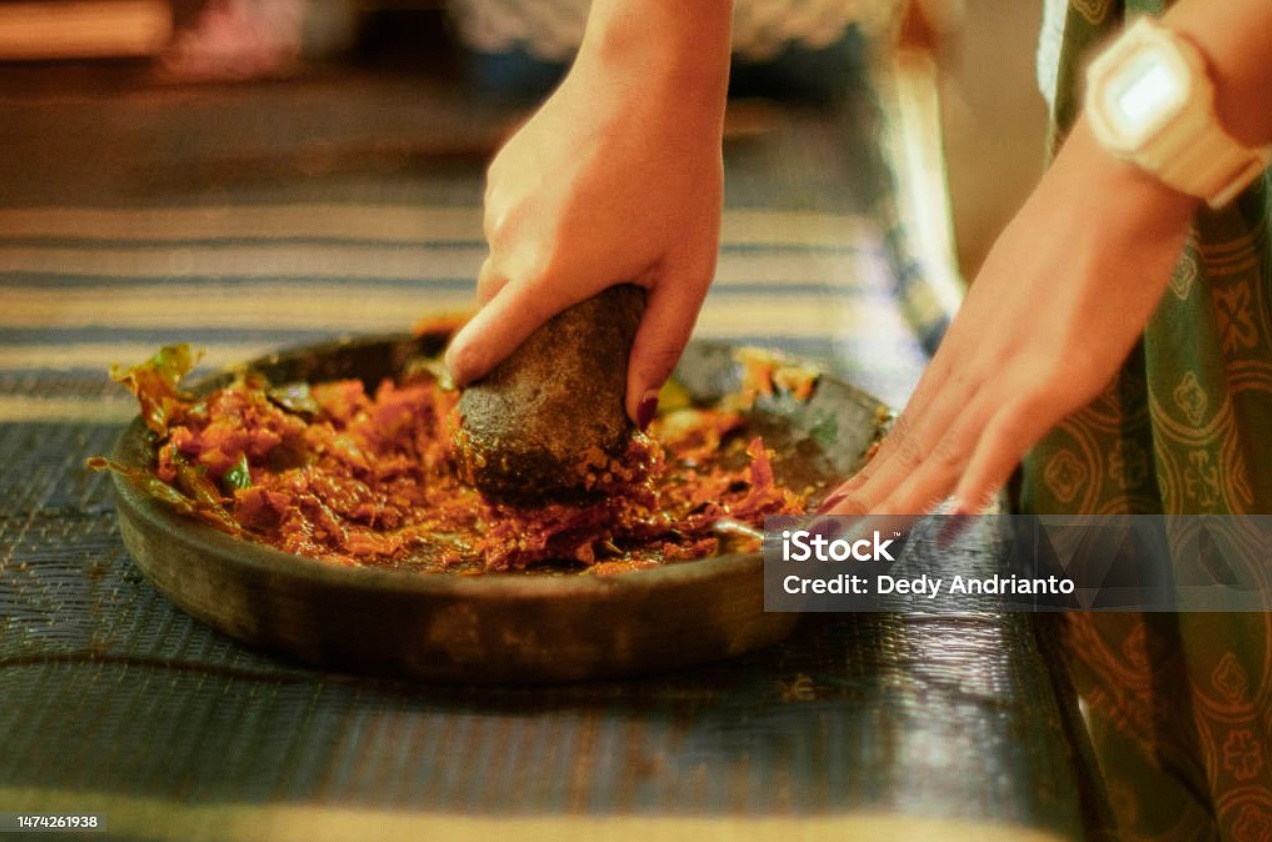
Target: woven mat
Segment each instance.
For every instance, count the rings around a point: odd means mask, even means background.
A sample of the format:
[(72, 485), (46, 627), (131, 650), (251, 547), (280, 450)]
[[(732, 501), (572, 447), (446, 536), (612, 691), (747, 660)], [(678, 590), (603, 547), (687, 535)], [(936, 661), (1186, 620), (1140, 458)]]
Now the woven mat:
[(397, 684), (319, 672), (248, 651), (182, 614), (143, 581), (119, 542), (107, 478), (82, 471), (83, 456), (108, 449), (117, 430), (108, 424), (0, 424), (0, 548), (0, 731), (8, 736), (0, 761), (0, 801), (24, 790), (75, 794), (66, 809), (85, 809), (81, 794), (136, 806), (146, 799), (170, 799), (184, 805), (277, 803), (500, 817), (534, 815), (824, 816), (853, 810), (918, 811), (919, 815), (1012, 822), (1074, 834), (1078, 823), (1072, 793), (1054, 785), (1072, 778), (1071, 758), (1060, 749), (1063, 724), (1027, 618), (929, 619), (849, 614), (811, 621), (787, 644), (709, 667), (623, 682), (556, 688), (468, 688)]
[[(482, 157), (509, 115), (478, 108), (459, 121), (431, 89), (405, 80), (352, 77), (286, 86), (196, 91), (145, 88), (87, 95), (3, 92), (0, 106), (0, 521), (0, 809), (101, 810), (120, 839), (422, 838), (431, 833), (487, 838), (514, 831), (519, 838), (842, 835), (1029, 839), (1026, 828), (1074, 839), (1086, 826), (1067, 732), (1068, 700), (1057, 696), (1027, 617), (919, 618), (878, 615), (835, 616), (811, 621), (786, 644), (702, 669), (621, 682), (534, 690), (405, 685), (323, 673), (248, 651), (178, 612), (141, 578), (119, 540), (107, 478), (84, 471), (84, 457), (107, 452), (133, 406), (104, 377), (108, 362), (142, 360), (160, 343), (189, 340), (206, 350), (205, 369), (339, 334), (402, 330), (419, 314), (468, 305), (482, 252), (479, 210)], [(911, 323), (897, 291), (910, 268), (897, 261), (896, 232), (882, 216), (888, 176), (871, 144), (871, 100), (859, 96), (828, 112), (801, 108), (773, 111), (764, 131), (728, 146), (729, 192), (719, 273), (697, 335), (774, 346), (817, 358), (893, 404), (902, 403), (923, 365), (926, 327)]]

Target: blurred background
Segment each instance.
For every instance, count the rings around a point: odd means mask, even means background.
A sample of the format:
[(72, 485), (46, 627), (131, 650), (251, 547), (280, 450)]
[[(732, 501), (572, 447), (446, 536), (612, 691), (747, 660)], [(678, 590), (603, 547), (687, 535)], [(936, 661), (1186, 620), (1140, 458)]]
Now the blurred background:
[(1047, 132), (1047, 113), (1036, 83), (1035, 55), (1042, 0), (962, 0), (962, 4), (946, 6), (938, 49), (942, 83), (942, 119), (952, 214), (960, 266), (970, 281), (993, 240), (1042, 173)]
[[(15, 95), (54, 91), (89, 93), (143, 83), (196, 86), (310, 80), (336, 68), (392, 69), (466, 83), (484, 94), (529, 104), (549, 89), (576, 45), (586, 11), (585, 0), (128, 0), (5, 0), (0, 6), (0, 93)], [(1041, 172), (1045, 134), (1045, 110), (1034, 84), (1034, 53), (1041, 3), (1012, 0), (915, 0), (907, 12), (922, 17), (939, 70), (941, 122), (957, 257), (964, 275), (971, 279), (993, 238)], [(847, 19), (862, 21), (873, 36), (884, 29), (899, 3), (877, 0), (740, 1), (738, 31), (743, 66), (734, 73), (745, 92), (824, 96), (835, 84), (826, 77), (840, 70), (835, 43)], [(788, 40), (792, 33), (813, 46), (792, 59)], [(735, 128), (744, 130), (763, 116), (744, 113)], [(487, 146), (498, 138), (484, 135), (476, 146)], [(826, 36), (809, 35), (820, 25)], [(377, 154), (385, 157), (388, 139)]]
[[(0, 385), (27, 405), (30, 392), (110, 400), (103, 363), (171, 341), (193, 340), (207, 349), (207, 366), (227, 364), (287, 344), (403, 327), (408, 314), (468, 308), (484, 248), (480, 221), (484, 167), (492, 153), (560, 78), (581, 38), (589, 0), (3, 0), (0, 4), (0, 287), (12, 305), (0, 324), (13, 376)], [(696, 336), (772, 347), (822, 362), (892, 406), (903, 405), (991, 242), (1037, 178), (1042, 165), (1045, 119), (1033, 68), (1040, 9), (1010, 0), (735, 0), (733, 67), (725, 134), (726, 208), (719, 269)]]

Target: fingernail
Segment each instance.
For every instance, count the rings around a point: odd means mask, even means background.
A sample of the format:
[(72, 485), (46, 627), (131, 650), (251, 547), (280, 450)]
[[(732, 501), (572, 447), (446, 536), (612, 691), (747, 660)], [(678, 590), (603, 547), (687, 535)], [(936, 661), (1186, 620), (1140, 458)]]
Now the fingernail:
[(833, 541), (846, 533), (856, 522), (843, 518), (822, 516), (819, 512), (807, 526), (807, 532), (812, 535), (818, 535), (827, 541)]
[(973, 516), (960, 514), (941, 516), (941, 524), (938, 530), (935, 543), (938, 549), (947, 551), (964, 534), (971, 524)]
[(820, 505), (814, 513), (819, 515), (827, 514), (846, 499), (848, 492), (840, 488), (834, 492), (825, 499)]
[(656, 414), (658, 405), (658, 395), (657, 391), (653, 390), (646, 392), (638, 406), (636, 419), (638, 428), (643, 432), (646, 431)]
[(973, 514), (961, 498), (952, 497), (947, 502), (943, 510), (938, 513), (941, 523), (937, 533), (936, 542), (937, 548), (941, 550), (949, 549), (964, 533), (971, 524)]

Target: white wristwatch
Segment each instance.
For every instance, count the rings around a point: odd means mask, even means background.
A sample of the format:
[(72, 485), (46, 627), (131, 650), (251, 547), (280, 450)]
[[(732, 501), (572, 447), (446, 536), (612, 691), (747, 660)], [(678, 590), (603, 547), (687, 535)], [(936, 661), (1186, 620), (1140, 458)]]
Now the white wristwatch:
[(1110, 152), (1141, 167), (1172, 188), (1204, 200), (1212, 207), (1222, 207), (1264, 171), (1272, 157), (1272, 146), (1250, 149), (1231, 137), (1219, 123), (1214, 107), (1214, 88), (1201, 51), (1186, 38), (1150, 18), (1142, 17), (1126, 30), (1087, 70), (1086, 111), (1088, 122), (1101, 145)]

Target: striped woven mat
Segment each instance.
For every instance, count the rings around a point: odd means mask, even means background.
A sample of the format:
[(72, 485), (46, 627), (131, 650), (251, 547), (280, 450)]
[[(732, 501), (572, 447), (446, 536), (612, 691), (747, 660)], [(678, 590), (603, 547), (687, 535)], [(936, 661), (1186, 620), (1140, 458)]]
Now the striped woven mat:
[[(417, 317), (471, 307), (475, 274), (485, 252), (478, 209), (356, 204), (251, 205), (201, 205), (143, 209), (49, 207), (0, 209), (0, 293), (6, 302), (0, 320), (0, 419), (124, 418), (132, 412), (123, 392), (106, 388), (103, 377), (110, 362), (140, 362), (164, 342), (187, 341), (206, 350), (205, 367), (220, 367), (279, 348), (338, 336), (406, 330)], [(876, 230), (861, 218), (820, 213), (744, 209), (727, 213), (717, 279), (699, 320), (697, 336), (770, 346), (831, 361), (839, 371), (885, 400), (902, 401), (924, 360), (921, 350), (889, 294), (891, 279)]]

